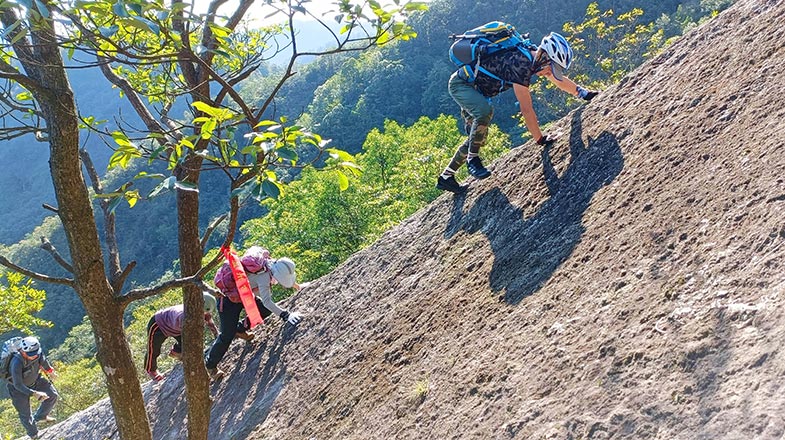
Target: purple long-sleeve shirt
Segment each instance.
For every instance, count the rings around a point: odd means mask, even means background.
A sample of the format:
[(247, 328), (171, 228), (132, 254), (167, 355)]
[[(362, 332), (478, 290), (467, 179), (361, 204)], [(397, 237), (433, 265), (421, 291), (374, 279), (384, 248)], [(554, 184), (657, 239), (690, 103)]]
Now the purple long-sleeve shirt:
[[(181, 335), (182, 331), (182, 326), (184, 318), (184, 306), (180, 304), (157, 311), (154, 316), (156, 322), (160, 330), (168, 337), (176, 337)], [(209, 313), (204, 313), (205, 326), (208, 327), (214, 333), (216, 333), (215, 326)]]

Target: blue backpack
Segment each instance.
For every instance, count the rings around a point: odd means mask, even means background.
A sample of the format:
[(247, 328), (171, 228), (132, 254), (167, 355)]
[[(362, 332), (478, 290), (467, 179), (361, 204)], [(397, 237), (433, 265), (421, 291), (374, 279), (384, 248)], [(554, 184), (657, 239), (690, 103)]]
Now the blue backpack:
[(478, 73), (481, 72), (490, 77), (501, 81), (503, 86), (505, 81), (483, 68), (481, 62), (483, 56), (506, 50), (518, 50), (533, 62), (533, 58), (529, 50), (538, 48), (529, 39), (529, 33), (522, 35), (511, 25), (502, 22), (494, 21), (467, 31), (460, 35), (450, 35), (451, 39), (455, 40), (449, 50), (449, 55), (452, 62), (459, 67), (458, 74), (465, 80), (471, 83), (476, 79)]

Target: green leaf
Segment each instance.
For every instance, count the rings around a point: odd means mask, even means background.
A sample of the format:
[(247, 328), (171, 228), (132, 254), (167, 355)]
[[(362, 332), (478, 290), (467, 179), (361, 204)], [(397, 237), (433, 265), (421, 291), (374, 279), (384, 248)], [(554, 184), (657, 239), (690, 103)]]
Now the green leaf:
[(382, 45), (390, 41), (391, 38), (390, 33), (386, 32), (381, 32), (378, 36), (376, 40), (376, 44)]
[(35, 0), (37, 10), (43, 18), (48, 19), (50, 16), (49, 11), (44, 4), (39, 0)]
[(124, 198), (119, 196), (115, 198), (108, 204), (108, 208), (109, 212), (113, 214), (115, 210), (120, 203), (123, 199)]
[(191, 182), (183, 181), (175, 181), (174, 183), (174, 187), (180, 190), (196, 192), (199, 192), (197, 185)]
[(222, 109), (217, 108), (210, 105), (204, 102), (197, 101), (193, 103), (192, 102), (192, 106), (196, 108), (197, 110), (201, 112), (209, 115), (215, 117), (222, 112)]
[(136, 15), (141, 16), (142, 14), (142, 6), (139, 4), (129, 4), (131, 5), (127, 5), (127, 8), (136, 14)]
[(295, 150), (289, 147), (283, 147), (276, 150), (276, 154), (281, 158), (294, 162), (299, 158)]
[(354, 162), (354, 157), (349, 153), (345, 151), (335, 148), (331, 148), (326, 150), (331, 157), (335, 159), (338, 159), (345, 162)]
[(32, 94), (28, 91), (23, 91), (16, 95), (16, 100), (19, 101), (28, 101), (33, 99), (33, 98)]
[(262, 189), (265, 194), (271, 198), (276, 199), (281, 195), (282, 191), (282, 186), (276, 182), (269, 180), (265, 180), (262, 184)]
[(176, 176), (170, 176), (164, 180), (158, 185), (148, 194), (148, 198), (151, 199), (165, 192), (169, 191), (173, 189), (176, 181)]
[(18, 27), (19, 27), (22, 22), (21, 20), (17, 20), (9, 26), (1, 31), (0, 32), (0, 37), (4, 38), (8, 38), (9, 35)]
[(211, 119), (204, 123), (201, 127), (201, 135), (202, 139), (210, 139), (217, 125), (217, 121)]
[(242, 199), (246, 197), (249, 193), (258, 192), (259, 188), (261, 185), (257, 179), (252, 179), (232, 191), (230, 195), (233, 198), (237, 198)]
[(139, 194), (138, 190), (131, 190), (133, 191), (129, 191), (125, 192), (124, 197), (128, 203), (130, 208), (133, 208), (135, 205), (141, 198)]
[(22, 28), (11, 40), (11, 44), (13, 44), (17, 42), (23, 38), (27, 36), (28, 31), (26, 28)]
[(339, 187), (341, 191), (345, 191), (349, 186), (349, 182), (348, 178), (344, 173), (339, 170), (336, 170), (337, 178), (338, 176)]
[(424, 2), (411, 2), (404, 5), (404, 10), (408, 12), (417, 11), (424, 11), (428, 10), (428, 4)]
[(118, 1), (112, 6), (112, 10), (114, 14), (120, 17), (128, 17), (129, 15), (126, 9), (124, 2), (120, 1)]
[(119, 30), (119, 26), (117, 25), (111, 25), (113, 26), (105, 27), (101, 27), (100, 26), (99, 31), (102, 36), (106, 38), (110, 38), (114, 36)]
[(157, 35), (160, 35), (160, 27), (156, 23), (149, 20), (143, 17), (131, 17), (130, 22), (132, 26), (142, 30), (154, 33)]
[(144, 171), (140, 171), (133, 179), (135, 180), (144, 178), (163, 179), (167, 177), (163, 174), (157, 173), (150, 174)]
[(358, 176), (362, 175), (362, 169), (360, 166), (353, 162), (343, 162), (338, 165), (342, 168), (345, 168), (349, 170), (353, 175)]
[(259, 149), (260, 148), (253, 144), (248, 146), (247, 146), (241, 150), (241, 154), (246, 155), (254, 155), (258, 153)]
[(267, 126), (277, 125), (279, 123), (278, 122), (270, 120), (263, 120), (254, 126), (254, 128), (262, 127)]
[(141, 153), (137, 150), (135, 146), (128, 144), (130, 145), (120, 145), (118, 149), (114, 152), (110, 158), (108, 166), (109, 170), (119, 166), (124, 169), (125, 169), (133, 158), (141, 157)]

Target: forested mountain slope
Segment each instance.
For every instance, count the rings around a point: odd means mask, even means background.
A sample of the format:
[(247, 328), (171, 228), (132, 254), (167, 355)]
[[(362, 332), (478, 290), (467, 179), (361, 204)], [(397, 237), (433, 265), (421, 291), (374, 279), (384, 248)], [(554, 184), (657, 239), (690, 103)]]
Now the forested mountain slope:
[[(550, 129), (562, 136), (550, 151), (527, 143), (491, 165), (493, 177), (472, 183), (466, 196), (445, 195), (291, 299), (288, 305), (308, 315), (298, 329), (284, 329), (276, 319), (260, 331), (262, 340), (249, 348), (236, 343), (222, 365), (229, 376), (211, 386), (215, 399), (210, 439), (477, 439), (500, 438), (781, 439), (785, 431), (785, 394), (782, 390), (785, 276), (785, 154), (783, 72), (785, 61), (785, 3), (773, 0), (743, 0), (692, 33)], [(145, 384), (156, 439), (185, 439), (183, 383), (179, 366), (161, 385)], [(114, 433), (108, 402), (104, 401), (45, 431), (42, 439), (102, 439)]]

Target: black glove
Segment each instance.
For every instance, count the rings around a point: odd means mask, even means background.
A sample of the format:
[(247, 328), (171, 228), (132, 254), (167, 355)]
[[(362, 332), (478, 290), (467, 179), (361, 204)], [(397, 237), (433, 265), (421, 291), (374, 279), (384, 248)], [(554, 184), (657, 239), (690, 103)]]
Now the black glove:
[(579, 86), (577, 87), (578, 97), (586, 101), (590, 101), (595, 97), (597, 96), (599, 92), (585, 89)]
[(545, 135), (543, 135), (543, 136), (535, 142), (539, 145), (549, 147), (555, 142), (555, 138)]
[(588, 91), (584, 97), (581, 99), (584, 99), (586, 101), (590, 101), (595, 97), (597, 96), (599, 92), (595, 91)]

